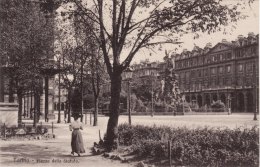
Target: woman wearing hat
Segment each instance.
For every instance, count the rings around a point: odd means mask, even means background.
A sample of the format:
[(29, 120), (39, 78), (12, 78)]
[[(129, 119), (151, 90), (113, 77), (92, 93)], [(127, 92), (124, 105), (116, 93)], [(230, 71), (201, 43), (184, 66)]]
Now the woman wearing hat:
[(78, 121), (79, 116), (78, 115), (74, 115), (74, 123), (73, 121), (70, 125), (70, 131), (72, 131), (72, 135), (71, 144), (72, 151), (71, 154), (74, 155), (74, 153), (77, 153), (79, 157), (80, 155), (80, 153), (85, 153), (85, 149), (84, 148), (82, 135), (80, 131), (80, 129), (83, 130), (82, 122)]

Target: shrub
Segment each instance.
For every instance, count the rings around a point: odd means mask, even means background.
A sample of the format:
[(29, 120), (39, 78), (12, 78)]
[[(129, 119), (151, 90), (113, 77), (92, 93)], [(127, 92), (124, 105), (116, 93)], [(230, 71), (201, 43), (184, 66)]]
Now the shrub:
[(222, 111), (220, 112), (224, 111), (225, 105), (224, 103), (219, 100), (217, 101), (216, 101), (211, 104), (211, 108), (214, 110), (215, 109), (217, 111)]
[[(21, 127), (11, 127), (7, 128), (7, 126), (5, 129), (6, 133), (5, 131), (6, 137), (8, 137), (17, 136), (16, 132), (17, 134), (17, 130), (18, 131), (21, 129), (23, 129), (24, 130), (26, 135), (31, 134), (33, 127), (31, 126), (27, 126), (20, 128)], [(48, 128), (43, 126), (37, 126), (35, 129), (35, 134), (40, 134), (42, 135), (48, 133)], [(4, 132), (4, 130), (3, 126), (0, 126), (0, 130), (1, 134), (0, 136), (3, 136)]]
[(179, 103), (177, 106), (177, 110), (175, 111), (180, 112), (184, 112), (182, 111), (187, 112), (193, 111), (191, 109), (191, 104), (186, 102), (184, 103)]
[(194, 166), (259, 166), (259, 130), (255, 127), (251, 129), (237, 129), (233, 130), (229, 129), (216, 129), (202, 128), (198, 129), (176, 128), (165, 127), (165, 126), (160, 127), (140, 126), (142, 125), (130, 126), (127, 124), (123, 124), (119, 126), (119, 141), (121, 145), (130, 146), (132, 151), (138, 156), (145, 157), (151, 157), (163, 159), (167, 159), (167, 143), (170, 139), (172, 143), (171, 149), (172, 151), (172, 158), (179, 161), (180, 159), (183, 163), (183, 165)]
[(167, 142), (163, 141), (146, 140), (142, 140), (137, 142), (132, 146), (132, 151), (139, 156), (144, 157), (155, 157), (155, 159), (160, 159), (168, 155), (164, 154), (167, 153)]

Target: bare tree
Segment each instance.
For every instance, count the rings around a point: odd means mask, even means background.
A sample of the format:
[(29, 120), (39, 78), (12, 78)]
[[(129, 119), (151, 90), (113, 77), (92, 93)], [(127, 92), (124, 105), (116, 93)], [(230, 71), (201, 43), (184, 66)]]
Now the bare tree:
[[(107, 1), (99, 0), (92, 0), (92, 2), (79, 0), (64, 0), (72, 2), (77, 6), (77, 10), (81, 12), (81, 16), (86, 16), (99, 26), (92, 30), (102, 50), (104, 59), (111, 82), (111, 90), (110, 113), (107, 129), (107, 134), (105, 143), (109, 150), (117, 147), (118, 132), (119, 102), (121, 87), (121, 74), (130, 64), (137, 52), (141, 49), (146, 48), (153, 49), (154, 46), (168, 43), (173, 44), (179, 44), (181, 36), (190, 32), (194, 33), (199, 32), (210, 33), (221, 30), (221, 28), (231, 22), (236, 22), (241, 16), (237, 5), (227, 5), (222, 3), (218, 0), (194, 0), (190, 1), (178, 0), (120, 0)], [(121, 60), (122, 51), (127, 55), (125, 59)], [(85, 23), (88, 24), (87, 20)]]
[[(88, 34), (86, 31), (88, 29), (81, 29), (80, 27), (78, 18), (70, 11), (66, 10), (66, 12), (63, 11), (61, 14), (64, 18), (61, 20), (56, 20), (59, 24), (55, 33), (56, 37), (57, 47), (57, 59), (59, 59), (62, 73), (61, 74), (62, 85), (67, 89), (68, 93), (68, 98), (67, 96), (68, 101), (67, 105), (68, 113), (68, 118), (67, 122), (70, 122), (71, 112), (71, 100), (74, 86), (78, 88), (76, 89), (80, 89), (80, 96), (79, 100), (80, 104), (78, 104), (80, 113), (83, 117), (83, 98), (84, 80), (87, 76), (87, 73), (89, 68), (88, 63), (91, 59), (91, 54), (90, 50), (91, 46), (89, 45)], [(72, 24), (66, 24), (66, 20), (72, 21)], [(65, 15), (68, 16), (65, 19)], [(81, 121), (83, 121), (82, 118), (81, 116)]]
[[(71, 22), (65, 26), (61, 26), (62, 31), (67, 34), (70, 33), (70, 37), (72, 37), (74, 41), (75, 45), (80, 46), (82, 51), (85, 51), (80, 53), (81, 57), (79, 58), (83, 64), (80, 64), (80, 78), (81, 100), (81, 111), (83, 111), (83, 80), (81, 79), (85, 78), (84, 82), (90, 81), (92, 86), (92, 90), (89, 90), (93, 93), (94, 99), (94, 126), (98, 125), (97, 124), (98, 105), (99, 101), (100, 87), (104, 80), (105, 72), (105, 66), (103, 56), (92, 30), (95, 25), (92, 20), (91, 20), (79, 10), (75, 9), (76, 7), (71, 4), (63, 6), (65, 10), (60, 12), (63, 17), (63, 21), (68, 20)], [(64, 43), (64, 40), (67, 40), (59, 37), (61, 43)], [(67, 36), (63, 34), (62, 37)], [(74, 42), (69, 42), (72, 43)]]

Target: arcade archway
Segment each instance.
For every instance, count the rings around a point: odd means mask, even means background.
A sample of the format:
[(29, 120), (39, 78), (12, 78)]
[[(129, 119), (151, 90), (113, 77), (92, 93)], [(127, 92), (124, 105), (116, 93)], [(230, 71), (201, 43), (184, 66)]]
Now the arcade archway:
[(255, 108), (254, 104), (253, 95), (252, 93), (247, 93), (246, 97), (247, 99), (247, 105), (246, 103), (247, 107), (247, 111), (245, 112), (254, 112), (254, 106)]
[(218, 99), (217, 94), (213, 94), (212, 96), (212, 100), (215, 101), (219, 100)]
[(193, 106), (197, 105), (197, 102), (196, 97), (197, 96), (193, 95), (191, 97), (191, 102), (192, 106)]
[(237, 106), (237, 111), (239, 112), (243, 112), (245, 108), (244, 99), (244, 94), (243, 93), (239, 93), (238, 96), (238, 97), (237, 101), (238, 99), (237, 103), (238, 101)]
[(223, 102), (226, 106), (226, 98), (225, 94), (221, 94), (220, 97), (221, 102)]
[(205, 104), (208, 106), (210, 106), (210, 95), (208, 94), (206, 95), (205, 96)]
[(190, 103), (190, 98), (191, 97), (187, 96), (185, 98), (188, 103)]
[(200, 95), (197, 96), (198, 100), (197, 98), (198, 106), (201, 107), (202, 107), (202, 96)]

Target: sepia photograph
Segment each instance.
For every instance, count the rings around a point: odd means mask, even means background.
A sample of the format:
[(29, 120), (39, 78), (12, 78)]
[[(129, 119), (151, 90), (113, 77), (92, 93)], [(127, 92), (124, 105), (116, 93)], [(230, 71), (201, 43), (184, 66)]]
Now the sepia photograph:
[(0, 0), (0, 167), (182, 167), (259, 167), (259, 4), (259, 0)]

